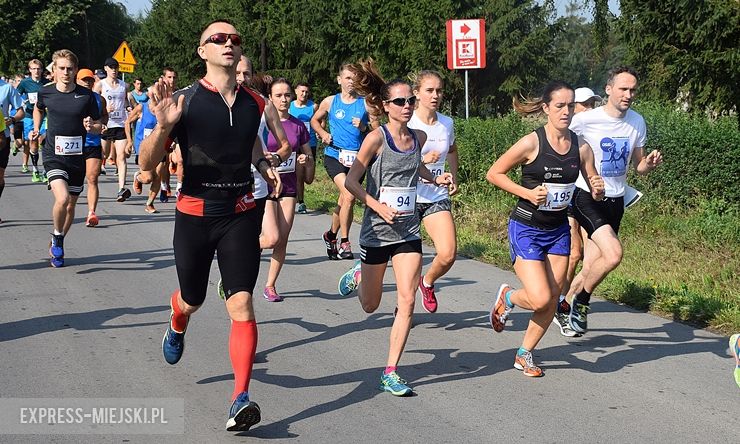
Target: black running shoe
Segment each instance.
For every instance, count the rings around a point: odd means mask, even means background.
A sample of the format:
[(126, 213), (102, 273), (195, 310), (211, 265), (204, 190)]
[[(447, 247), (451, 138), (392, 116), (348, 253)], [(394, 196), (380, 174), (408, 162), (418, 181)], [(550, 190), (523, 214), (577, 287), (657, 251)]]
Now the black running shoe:
[(339, 259), (338, 255), (337, 244), (336, 238), (332, 240), (328, 237), (329, 231), (328, 231), (323, 234), (322, 238), (325, 243), (326, 247), (326, 251), (327, 255), (330, 260), (337, 260)]

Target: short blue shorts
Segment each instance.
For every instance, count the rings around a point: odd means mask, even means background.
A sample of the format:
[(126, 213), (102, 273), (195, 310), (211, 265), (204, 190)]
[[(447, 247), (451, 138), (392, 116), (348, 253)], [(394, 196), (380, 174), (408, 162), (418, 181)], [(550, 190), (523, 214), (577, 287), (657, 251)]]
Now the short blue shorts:
[[(30, 140), (29, 134), (33, 129), (33, 118), (24, 117), (23, 122), (23, 140)], [(40, 130), (40, 136), (46, 134), (46, 118), (42, 122)]]
[(547, 254), (569, 256), (571, 241), (569, 224), (566, 223), (557, 228), (551, 230), (547, 230), (530, 226), (514, 220), (510, 219), (508, 229), (510, 245), (510, 252), (512, 263), (514, 263), (517, 257), (528, 260), (535, 260), (544, 261)]

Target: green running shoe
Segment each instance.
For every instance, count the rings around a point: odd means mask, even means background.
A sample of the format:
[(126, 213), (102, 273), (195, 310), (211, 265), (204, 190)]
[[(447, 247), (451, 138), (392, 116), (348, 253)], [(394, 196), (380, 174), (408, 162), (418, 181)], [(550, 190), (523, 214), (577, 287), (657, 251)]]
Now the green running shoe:
[(357, 260), (351, 269), (344, 274), (343, 274), (338, 283), (338, 290), (339, 294), (343, 296), (347, 296), (351, 294), (359, 285), (359, 279), (356, 279), (359, 277), (361, 268), (361, 261)]
[(33, 171), (35, 172), (32, 172), (32, 182), (37, 183), (39, 183), (43, 181), (42, 177), (37, 171)]
[(26, 166), (28, 165), (22, 165), (21, 168), (21, 172), (24, 173), (28, 173), (29, 171), (28, 167)]
[(394, 371), (387, 374), (383, 374), (381, 377), (381, 382), (380, 389), (384, 391), (388, 391), (395, 396), (406, 396), (412, 393), (413, 391), (399, 375)]

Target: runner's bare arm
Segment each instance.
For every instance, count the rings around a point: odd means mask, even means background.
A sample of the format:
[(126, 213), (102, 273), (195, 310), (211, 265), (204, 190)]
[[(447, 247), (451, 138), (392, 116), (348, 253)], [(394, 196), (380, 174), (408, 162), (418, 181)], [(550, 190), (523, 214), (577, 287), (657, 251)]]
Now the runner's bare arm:
[(662, 155), (657, 149), (644, 156), (644, 147), (639, 147), (634, 149), (632, 160), (634, 167), (638, 174), (645, 175), (657, 168), (657, 166), (661, 164), (663, 160)]
[(497, 159), (487, 172), (487, 180), (494, 185), (514, 195), (530, 201), (535, 205), (540, 205), (546, 203), (547, 190), (544, 186), (540, 185), (532, 189), (528, 189), (516, 183), (508, 177), (507, 173), (521, 164), (533, 161), (538, 153), (538, 139), (536, 134), (533, 132), (522, 138)]
[(457, 178), (459, 167), (459, 160), (458, 151), (456, 143), (452, 143), (454, 144), (450, 145), (447, 157), (447, 162), (449, 165), (450, 172), (452, 176), (452, 183), (449, 188), (449, 195), (451, 196), (455, 195), (458, 191), (457, 182)]
[(323, 100), (311, 119), (310, 125), (323, 143), (327, 145), (331, 144), (332, 140), (331, 134), (324, 129), (324, 122), (328, 115), (331, 105), (334, 96), (329, 96)]
[(379, 154), (382, 147), (382, 137), (381, 130), (375, 130), (367, 135), (362, 144), (356, 158), (347, 174), (345, 181), (345, 188), (358, 199), (384, 219), (387, 223), (392, 224), (396, 214), (396, 210), (381, 203), (373, 197), (369, 195), (360, 183), (360, 179), (366, 171), (373, 158)]
[(181, 117), (185, 98), (182, 94), (179, 96), (176, 103), (173, 97), (173, 90), (161, 79), (151, 87), (151, 98), (149, 102), (150, 109), (157, 119), (157, 124), (150, 135), (142, 141), (139, 154), (139, 164), (142, 169), (146, 171), (154, 170), (166, 153), (166, 144), (171, 132)]
[(271, 101), (267, 101), (264, 112), (265, 112), (266, 123), (270, 131), (279, 143), (281, 147), (273, 154), (277, 154), (279, 158), (274, 157), (267, 160), (271, 160), (273, 166), (278, 166), (291, 155), (292, 149), (286, 135), (278, 114)]

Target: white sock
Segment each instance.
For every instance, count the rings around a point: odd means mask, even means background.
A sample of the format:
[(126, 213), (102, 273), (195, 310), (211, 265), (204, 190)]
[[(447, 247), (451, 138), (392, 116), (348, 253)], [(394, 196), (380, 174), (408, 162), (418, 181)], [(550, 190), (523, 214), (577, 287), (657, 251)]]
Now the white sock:
[(433, 286), (433, 285), (428, 284), (425, 279), (425, 277), (422, 278), (422, 283), (425, 287), (430, 288), (434, 287)]
[(62, 235), (62, 232), (59, 231), (55, 229), (54, 228), (53, 233), (56, 236)]

